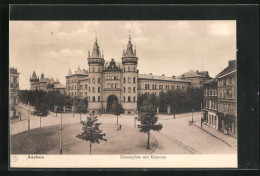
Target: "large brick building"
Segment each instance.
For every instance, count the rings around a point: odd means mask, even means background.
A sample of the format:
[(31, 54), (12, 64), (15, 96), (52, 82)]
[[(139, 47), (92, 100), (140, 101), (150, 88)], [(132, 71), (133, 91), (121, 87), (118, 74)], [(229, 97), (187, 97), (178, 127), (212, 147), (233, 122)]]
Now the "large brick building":
[[(88, 61), (89, 69), (87, 70), (78, 68), (78, 69), (73, 75), (70, 69), (66, 79), (66, 92), (68, 96), (75, 97), (88, 98), (88, 109), (90, 113), (107, 113), (111, 108), (111, 102), (116, 101), (120, 102), (125, 110), (125, 113), (129, 114), (133, 114), (137, 112), (137, 100), (138, 96), (145, 93), (150, 94), (154, 94), (158, 96), (161, 91), (165, 91), (177, 89), (186, 90), (189, 86), (193, 85), (192, 81), (186, 80), (184, 76), (180, 79), (175, 77), (166, 77), (165, 75), (157, 76), (150, 73), (149, 75), (143, 74), (139, 74), (138, 65), (138, 58), (136, 52), (131, 42), (131, 37), (129, 34), (129, 40), (127, 45), (127, 49), (123, 50), (122, 58), (120, 63), (116, 63), (112, 58), (110, 62), (105, 62), (103, 53), (102, 55), (96, 38), (92, 53), (88, 52)], [(203, 75), (203, 79), (210, 79), (208, 75)]]
[(19, 93), (19, 74), (20, 74), (17, 70), (16, 68), (10, 68), (9, 75), (10, 75), (9, 80), (10, 78), (9, 82), (10, 86), (9, 84), (10, 105), (9, 103), (10, 111), (10, 117), (16, 117), (17, 115), (16, 110), (17, 112), (17, 107), (19, 100), (18, 91)]

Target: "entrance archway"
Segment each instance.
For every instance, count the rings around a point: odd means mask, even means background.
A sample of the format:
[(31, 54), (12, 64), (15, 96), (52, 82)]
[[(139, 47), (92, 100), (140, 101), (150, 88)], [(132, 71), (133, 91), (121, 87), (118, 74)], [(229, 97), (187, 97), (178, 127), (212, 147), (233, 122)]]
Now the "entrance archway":
[(114, 102), (118, 102), (118, 98), (114, 95), (110, 95), (107, 100), (107, 111), (105, 112), (109, 113), (113, 113), (112, 110), (112, 106)]

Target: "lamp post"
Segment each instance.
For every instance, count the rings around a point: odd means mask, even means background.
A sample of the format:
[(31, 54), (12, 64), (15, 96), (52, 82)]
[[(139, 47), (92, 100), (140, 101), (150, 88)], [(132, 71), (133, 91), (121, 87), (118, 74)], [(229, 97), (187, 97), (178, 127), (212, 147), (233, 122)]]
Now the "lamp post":
[(60, 154), (62, 154), (62, 113), (61, 111), (60, 125)]
[(193, 122), (193, 107), (192, 109), (192, 124)]

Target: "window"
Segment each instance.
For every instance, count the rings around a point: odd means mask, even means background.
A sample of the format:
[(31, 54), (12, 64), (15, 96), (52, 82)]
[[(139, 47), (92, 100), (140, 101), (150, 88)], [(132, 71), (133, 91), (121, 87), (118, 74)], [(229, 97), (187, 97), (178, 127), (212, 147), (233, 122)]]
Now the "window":
[(92, 92), (95, 93), (95, 87), (92, 87)]
[(95, 96), (93, 96), (93, 102), (95, 102)]
[(92, 80), (92, 84), (95, 84), (95, 77), (93, 77)]
[(133, 83), (135, 83), (136, 82), (136, 78), (134, 77), (133, 79)]
[(125, 103), (125, 97), (124, 95), (123, 100)]
[(150, 89), (150, 85), (148, 83), (147, 88)]
[(100, 84), (101, 83), (101, 79), (99, 77), (98, 79), (98, 83)]
[(136, 97), (134, 96), (133, 98), (133, 102), (135, 102), (136, 101)]
[(124, 94), (126, 92), (126, 88), (124, 86), (123, 90)]
[(100, 96), (98, 96), (98, 102), (100, 102)]
[(136, 89), (137, 88), (133, 87), (133, 92), (136, 93)]
[(95, 72), (95, 67), (93, 67), (93, 72)]
[(131, 87), (128, 87), (128, 93), (131, 93)]
[(115, 82), (115, 88), (119, 87), (118, 86), (117, 82), (116, 84)]
[(85, 89), (87, 89), (87, 84), (85, 84)]
[(174, 86), (171, 86), (171, 89), (174, 90)]
[(130, 67), (128, 67), (128, 71), (130, 71)]
[(134, 71), (135, 73), (136, 69), (134, 66)]
[(101, 89), (99, 86), (98, 89), (98, 93), (102, 92), (100, 91)]
[(126, 78), (124, 76), (123, 81), (123, 83), (126, 83)]
[(128, 77), (128, 83), (131, 83), (131, 77)]
[(91, 92), (91, 88), (89, 86), (89, 92)]
[(124, 68), (124, 73), (125, 71), (125, 66)]
[(128, 102), (131, 102), (131, 98), (132, 97), (128, 96)]

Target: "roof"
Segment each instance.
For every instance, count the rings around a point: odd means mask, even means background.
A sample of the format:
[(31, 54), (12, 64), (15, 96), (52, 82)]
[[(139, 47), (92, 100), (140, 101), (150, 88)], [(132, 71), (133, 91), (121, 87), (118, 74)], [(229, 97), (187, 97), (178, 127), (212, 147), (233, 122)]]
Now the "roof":
[(230, 64), (215, 77), (217, 78), (222, 77), (222, 76), (234, 71), (236, 71), (237, 63), (237, 61), (235, 60), (230, 60), (229, 63)]
[(167, 81), (178, 82), (182, 82), (186, 83), (189, 81), (184, 81), (184, 80), (173, 77), (159, 76), (155, 75), (139, 74), (138, 79), (143, 79), (156, 80)]
[(198, 77), (209, 77), (208, 71), (201, 71), (195, 70), (197, 71), (191, 70), (189, 70), (189, 71), (177, 77), (179, 78), (183, 78)]
[(55, 83), (54, 88), (61, 89), (65, 89), (66, 87), (66, 85), (62, 84), (56, 84)]
[(210, 80), (205, 80), (207, 81), (203, 84), (205, 85), (209, 84), (213, 84), (216, 83), (217, 85), (217, 80), (218, 79), (214, 78)]
[(18, 73), (16, 68), (10, 68), (10, 74), (20, 74)]

